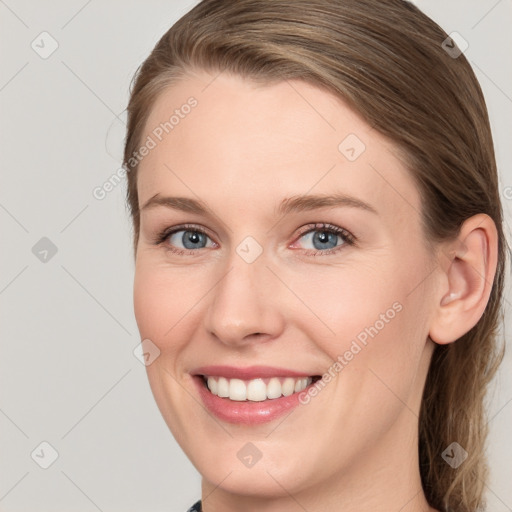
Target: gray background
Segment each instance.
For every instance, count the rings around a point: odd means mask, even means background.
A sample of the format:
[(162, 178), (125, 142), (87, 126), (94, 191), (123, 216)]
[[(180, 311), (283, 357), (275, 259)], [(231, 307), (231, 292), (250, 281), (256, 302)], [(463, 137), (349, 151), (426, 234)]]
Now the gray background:
[[(153, 400), (143, 366), (132, 353), (139, 341), (132, 305), (133, 263), (131, 253), (131, 229), (124, 203), (125, 185), (123, 181), (101, 201), (93, 198), (92, 189), (103, 184), (120, 166), (128, 88), (132, 75), (160, 37), (196, 1), (57, 1), (0, 0), (0, 165), (2, 184), (0, 191), (0, 218), (2, 237), (0, 286), (1, 342), (0, 373), (0, 512), (42, 511), (185, 511), (200, 495), (200, 477), (171, 436)], [(423, 0), (415, 2), (448, 32), (458, 31), (470, 45), (465, 53), (475, 69), (487, 100), (494, 134), (507, 225), (511, 220), (512, 184), (510, 135), (512, 131), (511, 0)], [(512, 511), (511, 465), (512, 386), (511, 357), (508, 353), (492, 395), (489, 452), (493, 477), (488, 490), (489, 512)], [(60, 455), (47, 470), (37, 465), (51, 462), (51, 449), (39, 446), (46, 440)], [(60, 46), (52, 55), (44, 59), (39, 54), (52, 48), (50, 36), (38, 36), (46, 30)], [(47, 243), (50, 239), (58, 252), (40, 261)], [(510, 328), (510, 295), (508, 291), (506, 333)]]

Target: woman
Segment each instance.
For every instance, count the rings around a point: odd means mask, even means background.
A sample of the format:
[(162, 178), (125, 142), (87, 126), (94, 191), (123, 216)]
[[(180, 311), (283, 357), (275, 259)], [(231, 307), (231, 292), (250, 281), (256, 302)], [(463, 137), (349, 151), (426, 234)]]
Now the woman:
[(400, 0), (203, 0), (166, 32), (138, 71), (131, 93), (124, 162), (128, 177), (127, 199), (133, 221), (135, 258), (134, 307), (140, 334), (158, 356), (147, 365), (149, 382), (162, 415), (183, 450), (202, 475), (202, 498), (189, 510), (218, 511), (481, 511), (486, 478), (484, 394), (501, 358), (495, 334), (500, 319), (506, 251), (493, 145), (485, 103), (474, 73), (456, 44), (442, 29), (411, 4)]

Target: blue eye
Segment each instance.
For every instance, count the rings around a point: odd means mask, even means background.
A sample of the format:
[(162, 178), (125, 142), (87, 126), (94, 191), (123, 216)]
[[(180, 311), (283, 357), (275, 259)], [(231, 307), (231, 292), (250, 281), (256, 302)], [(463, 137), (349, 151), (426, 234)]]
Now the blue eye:
[[(203, 233), (195, 231), (184, 230), (180, 230), (171, 235), (168, 239), (172, 242), (173, 237), (175, 237), (186, 247), (183, 248), (190, 249), (202, 248), (206, 246), (205, 245), (207, 236)], [(176, 236), (180, 233), (184, 233), (179, 237)]]
[[(321, 255), (330, 254), (337, 251), (346, 245), (354, 245), (355, 239), (351, 233), (344, 229), (336, 226), (321, 223), (313, 226), (315, 227), (308, 226), (310, 229), (304, 232), (299, 239), (304, 239), (313, 244), (313, 250), (316, 251), (313, 255)], [(337, 242), (341, 239), (341, 243)]]
[(313, 243), (314, 249), (318, 250), (327, 249), (331, 249), (337, 246), (338, 239), (341, 238), (339, 234), (330, 231), (322, 230), (313, 230), (308, 233), (302, 236), (301, 238), (308, 239), (308, 241)]
[[(160, 243), (167, 241), (171, 250), (182, 253), (187, 251), (206, 248), (207, 246), (208, 235), (203, 231), (195, 227), (191, 227), (188, 229), (175, 229), (170, 232), (167, 231), (162, 234)], [(179, 244), (182, 244), (181, 248)]]

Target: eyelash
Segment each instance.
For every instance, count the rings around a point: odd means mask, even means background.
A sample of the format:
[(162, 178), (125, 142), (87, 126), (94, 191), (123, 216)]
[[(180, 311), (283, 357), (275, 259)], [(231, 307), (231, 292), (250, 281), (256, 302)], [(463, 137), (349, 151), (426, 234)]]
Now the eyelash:
[[(342, 245), (326, 250), (318, 250), (308, 254), (312, 256), (327, 255), (335, 253), (343, 249), (345, 245), (354, 246), (357, 238), (345, 229), (326, 223), (317, 223), (304, 226), (299, 235), (297, 240), (301, 238), (305, 235), (315, 231), (334, 234), (340, 236), (344, 243)], [(180, 231), (188, 231), (201, 233), (210, 238), (207, 232), (199, 226), (186, 224), (170, 228), (166, 228), (158, 233), (153, 241), (154, 245), (161, 245), (173, 234)], [(200, 251), (196, 250), (191, 250), (175, 248), (168, 244), (166, 250), (179, 255), (191, 255)]]

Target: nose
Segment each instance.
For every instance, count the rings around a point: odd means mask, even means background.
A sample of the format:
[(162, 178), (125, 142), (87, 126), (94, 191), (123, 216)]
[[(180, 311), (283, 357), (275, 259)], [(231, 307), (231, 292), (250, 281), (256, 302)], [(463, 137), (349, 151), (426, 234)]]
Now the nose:
[(261, 342), (269, 341), (278, 337), (284, 328), (284, 308), (279, 304), (280, 288), (280, 282), (267, 267), (265, 259), (261, 256), (254, 262), (248, 263), (234, 253), (223, 276), (213, 288), (204, 321), (206, 330), (219, 341), (230, 346), (243, 346), (256, 341)]

